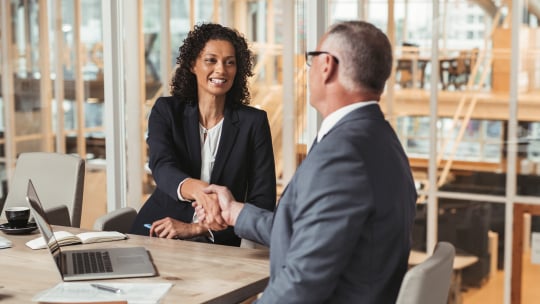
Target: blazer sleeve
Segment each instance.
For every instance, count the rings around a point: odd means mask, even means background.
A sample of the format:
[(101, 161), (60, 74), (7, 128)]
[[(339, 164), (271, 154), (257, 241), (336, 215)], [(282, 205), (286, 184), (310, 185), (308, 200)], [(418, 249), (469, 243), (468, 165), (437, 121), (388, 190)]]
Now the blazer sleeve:
[(235, 233), (239, 236), (256, 242), (266, 246), (270, 246), (270, 239), (272, 227), (273, 212), (257, 207), (249, 203), (246, 203), (243, 208), (238, 217), (234, 229)]
[[(149, 118), (147, 143), (149, 147), (149, 166), (152, 172), (153, 177), (158, 187), (173, 199), (178, 201), (177, 189), (180, 182), (190, 176), (182, 169), (181, 161), (188, 161), (183, 154), (180, 152), (174, 139), (174, 121), (172, 110), (167, 104), (171, 99), (159, 98), (152, 109)], [(182, 138), (177, 136), (177, 140)]]

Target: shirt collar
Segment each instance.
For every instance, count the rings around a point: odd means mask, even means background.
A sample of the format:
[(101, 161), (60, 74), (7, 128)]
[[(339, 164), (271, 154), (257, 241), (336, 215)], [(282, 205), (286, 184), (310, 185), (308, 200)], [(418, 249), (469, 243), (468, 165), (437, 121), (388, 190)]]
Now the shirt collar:
[(338, 122), (345, 116), (351, 112), (359, 108), (369, 105), (379, 103), (376, 101), (369, 101), (365, 102), (357, 102), (341, 108), (335, 111), (326, 117), (323, 121), (317, 135), (317, 143), (332, 129), (334, 125)]

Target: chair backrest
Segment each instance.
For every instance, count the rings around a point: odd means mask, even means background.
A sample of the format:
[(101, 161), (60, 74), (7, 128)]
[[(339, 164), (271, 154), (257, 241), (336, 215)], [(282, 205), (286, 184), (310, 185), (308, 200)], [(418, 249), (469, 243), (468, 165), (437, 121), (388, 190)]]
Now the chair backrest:
[[(82, 208), (85, 168), (85, 163), (83, 159), (77, 156), (65, 154), (44, 152), (29, 152), (20, 154), (17, 160), (14, 172), (8, 192), (4, 207), (13, 206), (27, 206), (26, 195), (28, 180), (31, 179), (37, 191), (44, 208), (48, 214), (51, 224), (62, 225), (69, 225), (73, 227), (80, 227)], [(62, 209), (68, 211), (62, 212), (57, 212)], [(61, 215), (60, 219), (57, 215)]]
[(100, 217), (95, 220), (93, 228), (96, 230), (105, 231), (116, 231), (124, 233), (129, 233), (132, 225), (137, 215), (137, 211), (133, 208), (129, 207), (125, 207), (113, 211), (106, 214)]
[(446, 304), (450, 288), (450, 284), (453, 268), (453, 264), (455, 253), (455, 249), (452, 244), (445, 242), (439, 242), (436, 246), (433, 254), (423, 262), (409, 269), (405, 275), (401, 285), (396, 304)]

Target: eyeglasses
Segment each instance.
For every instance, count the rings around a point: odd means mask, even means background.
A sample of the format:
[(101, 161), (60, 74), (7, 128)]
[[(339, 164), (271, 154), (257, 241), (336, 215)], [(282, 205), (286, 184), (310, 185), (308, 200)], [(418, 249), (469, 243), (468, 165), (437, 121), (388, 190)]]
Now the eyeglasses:
[(313, 57), (316, 56), (323, 55), (321, 54), (326, 54), (332, 57), (337, 64), (339, 64), (339, 61), (337, 57), (328, 52), (324, 51), (314, 51), (310, 52), (306, 52), (305, 54), (306, 64), (309, 68), (311, 66)]

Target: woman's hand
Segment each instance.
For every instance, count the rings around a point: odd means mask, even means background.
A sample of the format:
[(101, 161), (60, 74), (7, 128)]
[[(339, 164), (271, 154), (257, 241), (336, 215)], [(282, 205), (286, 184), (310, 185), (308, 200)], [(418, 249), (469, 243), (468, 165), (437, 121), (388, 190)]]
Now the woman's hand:
[(200, 224), (190, 223), (185, 223), (181, 221), (168, 217), (161, 219), (156, 221), (152, 223), (150, 230), (150, 236), (156, 236), (162, 238), (175, 239), (173, 238), (186, 239), (191, 238), (202, 235), (208, 233), (208, 230)]

